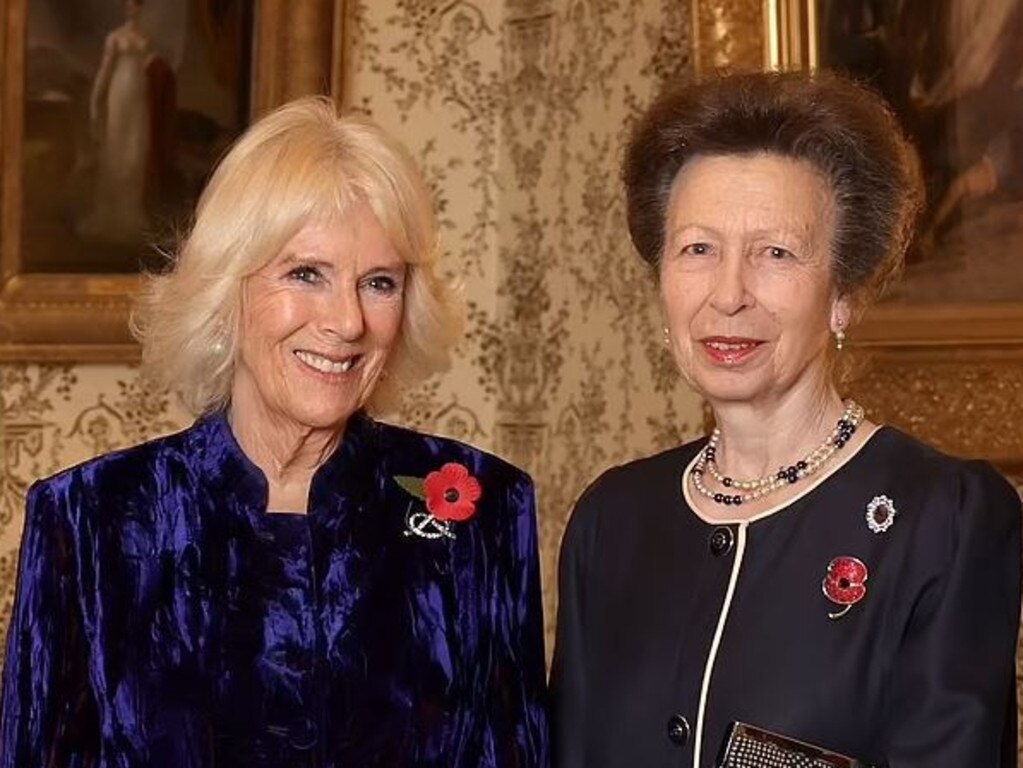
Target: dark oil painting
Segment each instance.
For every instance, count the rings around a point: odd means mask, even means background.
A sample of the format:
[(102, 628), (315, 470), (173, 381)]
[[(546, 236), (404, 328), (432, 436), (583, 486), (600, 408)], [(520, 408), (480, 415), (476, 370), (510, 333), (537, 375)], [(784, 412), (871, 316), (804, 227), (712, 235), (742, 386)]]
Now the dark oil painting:
[(909, 257), (905, 277), (889, 298), (906, 303), (1023, 301), (1023, 0), (816, 0), (819, 60), (820, 66), (844, 70), (873, 85), (889, 98), (921, 153), (929, 200), (920, 233)]
[(40, 273), (128, 273), (159, 266), (161, 248), (187, 225), (191, 209), (214, 164), (248, 121), (253, 3), (242, 0), (27, 0), (21, 242), (24, 272)]

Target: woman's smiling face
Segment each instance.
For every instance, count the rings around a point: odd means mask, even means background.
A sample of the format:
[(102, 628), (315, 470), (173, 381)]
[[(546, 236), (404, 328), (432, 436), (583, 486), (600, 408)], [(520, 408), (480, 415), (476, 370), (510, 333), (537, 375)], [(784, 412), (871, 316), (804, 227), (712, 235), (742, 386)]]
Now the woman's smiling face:
[(831, 332), (849, 323), (849, 300), (838, 296), (833, 286), (831, 248), (835, 227), (835, 204), (827, 181), (807, 163), (776, 154), (699, 156), (685, 165), (675, 180), (666, 221), (665, 249), (660, 264), (660, 294), (676, 361), (688, 377), (711, 402), (748, 401), (776, 397), (816, 377), (827, 377), (826, 352)]
[(342, 428), (350, 416), (365, 404), (383, 373), (402, 326), (406, 266), (369, 207), (359, 202), (343, 218), (308, 222), (266, 265), (244, 280), (238, 357), (232, 391), (233, 418), (272, 418), (302, 428)]

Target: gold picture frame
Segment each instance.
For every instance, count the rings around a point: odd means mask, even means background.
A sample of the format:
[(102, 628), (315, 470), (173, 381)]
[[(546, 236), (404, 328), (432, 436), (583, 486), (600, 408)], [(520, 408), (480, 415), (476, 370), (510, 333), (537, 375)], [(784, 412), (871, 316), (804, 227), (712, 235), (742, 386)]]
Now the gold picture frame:
[[(26, 33), (30, 0), (0, 0), (0, 59), (4, 63), (0, 96), (0, 361), (77, 362), (120, 362), (136, 360), (139, 352), (129, 335), (127, 321), (133, 295), (139, 286), (139, 274), (45, 273), (31, 271), (32, 260), (22, 249), (22, 154), (24, 149)], [(238, 0), (249, 4), (252, 20), (249, 95), (250, 119), (292, 98), (309, 93), (328, 93), (340, 104), (342, 82), (345, 21), (345, 0)]]
[[(869, 346), (916, 346), (1023, 345), (1023, 295), (1019, 301), (969, 301), (902, 303), (883, 303), (873, 308), (857, 332), (856, 341)], [(825, 57), (821, 42), (822, 0), (770, 0), (764, 6), (764, 65), (771, 69), (818, 69)]]
[[(852, 334), (854, 380), (851, 385), (852, 394), (867, 406), (875, 420), (899, 426), (942, 449), (960, 455), (989, 459), (1023, 485), (1023, 300), (978, 301), (884, 302), (871, 309)], [(697, 72), (723, 69), (732, 71), (810, 69), (820, 66), (822, 55), (819, 43), (819, 0), (692, 0), (693, 58)]]

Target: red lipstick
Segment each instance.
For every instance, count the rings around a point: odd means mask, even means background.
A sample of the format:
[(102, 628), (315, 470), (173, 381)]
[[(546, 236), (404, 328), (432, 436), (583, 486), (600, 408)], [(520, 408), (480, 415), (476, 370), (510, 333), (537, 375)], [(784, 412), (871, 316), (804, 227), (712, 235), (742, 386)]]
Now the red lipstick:
[(745, 337), (729, 336), (710, 336), (699, 340), (706, 354), (711, 361), (719, 365), (733, 367), (745, 362), (753, 356), (764, 342), (762, 340)]

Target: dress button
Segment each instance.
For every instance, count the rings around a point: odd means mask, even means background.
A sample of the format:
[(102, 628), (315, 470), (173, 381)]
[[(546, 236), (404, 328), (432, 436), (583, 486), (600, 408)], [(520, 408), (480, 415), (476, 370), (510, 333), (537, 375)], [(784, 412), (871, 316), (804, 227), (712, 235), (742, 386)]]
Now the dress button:
[(679, 714), (675, 714), (668, 719), (667, 726), (667, 734), (669, 739), (675, 744), (679, 746), (684, 746), (688, 741), (691, 730), (688, 720), (683, 716)]
[(710, 550), (713, 555), (719, 557), (724, 555), (731, 551), (734, 543), (734, 536), (730, 528), (724, 526), (715, 528), (710, 537)]

